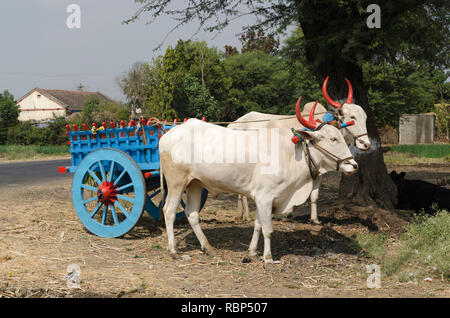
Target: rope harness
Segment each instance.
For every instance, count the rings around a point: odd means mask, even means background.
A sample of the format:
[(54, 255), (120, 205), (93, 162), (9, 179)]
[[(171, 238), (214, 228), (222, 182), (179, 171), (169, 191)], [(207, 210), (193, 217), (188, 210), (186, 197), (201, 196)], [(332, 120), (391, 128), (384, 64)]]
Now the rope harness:
[[(370, 145), (366, 142), (360, 139), (360, 137), (367, 136), (368, 136), (368, 133), (358, 134), (360, 135), (355, 135), (351, 130), (346, 127), (343, 127), (347, 129), (347, 131), (354, 139), (355, 140), (359, 141), (360, 143), (366, 146), (368, 146)], [(342, 116), (337, 112), (339, 111), (335, 111), (333, 114), (334, 118), (342, 124), (344, 122)]]
[[(309, 141), (309, 144), (294, 128), (290, 128), (294, 135), (293, 142), (296, 143), (300, 142), (304, 153), (305, 153), (305, 158), (308, 164), (308, 165), (312, 179), (316, 179), (319, 175), (319, 170), (318, 166), (316, 162), (312, 157), (310, 152), (309, 145), (315, 148), (323, 154), (336, 162), (336, 171), (339, 171), (340, 166), (342, 163), (353, 159), (353, 155), (345, 158), (341, 158), (330, 152), (313, 141)], [(323, 127), (327, 123), (323, 123), (315, 130), (318, 130)]]

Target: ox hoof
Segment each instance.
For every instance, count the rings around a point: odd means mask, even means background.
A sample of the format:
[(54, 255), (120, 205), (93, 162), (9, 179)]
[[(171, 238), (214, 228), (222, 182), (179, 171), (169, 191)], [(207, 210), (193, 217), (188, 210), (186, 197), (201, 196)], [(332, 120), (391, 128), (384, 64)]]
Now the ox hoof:
[(264, 265), (264, 269), (267, 271), (273, 271), (277, 270), (278, 266), (275, 265), (280, 264), (280, 262), (279, 261), (275, 261), (271, 260), (272, 261), (266, 261)]
[(249, 259), (251, 262), (255, 262), (260, 260), (260, 257), (256, 254), (249, 254), (248, 257), (245, 258)]
[(315, 219), (311, 219), (310, 222), (311, 224), (316, 225), (322, 225), (322, 223), (317, 219), (313, 220)]
[(203, 253), (210, 256), (214, 256), (216, 254), (216, 250), (212, 246), (208, 245), (203, 247), (202, 248)]
[(181, 258), (181, 256), (180, 255), (176, 253), (170, 252), (170, 255), (172, 259), (176, 260), (180, 260)]

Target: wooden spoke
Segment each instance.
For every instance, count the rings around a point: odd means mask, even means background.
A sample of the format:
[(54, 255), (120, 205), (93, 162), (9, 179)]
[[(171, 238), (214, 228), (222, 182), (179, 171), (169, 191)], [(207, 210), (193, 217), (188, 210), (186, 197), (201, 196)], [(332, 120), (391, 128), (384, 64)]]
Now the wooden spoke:
[(107, 214), (108, 210), (108, 205), (105, 205), (102, 217), (102, 224), (105, 225), (106, 223)]
[(101, 185), (102, 183), (102, 182), (92, 170), (89, 169), (87, 170), (88, 172), (98, 185)]
[(99, 198), (96, 196), (93, 197), (84, 201), (81, 202), (84, 204), (84, 205), (97, 199)]
[(122, 205), (119, 201), (116, 201), (115, 203), (120, 210), (121, 210), (123, 214), (127, 217), (129, 216), (129, 213), (127, 211)]
[(108, 179), (107, 181), (110, 182), (111, 182), (111, 181), (113, 174), (114, 170), (115, 162), (111, 160), (111, 165), (109, 174)]
[(97, 190), (99, 189), (92, 186), (86, 184), (82, 184), (81, 187), (84, 189), (90, 190), (95, 192), (99, 191)]
[(103, 204), (102, 202), (99, 202), (97, 206), (90, 215), (91, 218), (93, 218), (99, 210), (100, 208)]
[(127, 196), (126, 196), (119, 194), (116, 196), (121, 199), (125, 200), (129, 202), (134, 203), (134, 199)]
[(129, 183), (129, 184), (123, 186), (118, 188), (117, 190), (116, 188), (116, 191), (120, 191), (129, 187), (133, 186), (133, 183)]

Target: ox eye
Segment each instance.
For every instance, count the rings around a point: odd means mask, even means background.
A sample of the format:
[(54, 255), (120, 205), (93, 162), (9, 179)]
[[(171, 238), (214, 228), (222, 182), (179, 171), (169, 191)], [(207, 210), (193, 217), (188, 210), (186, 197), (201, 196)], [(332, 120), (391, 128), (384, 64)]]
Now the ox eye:
[(337, 138), (333, 137), (329, 139), (333, 142), (337, 142)]
[(356, 120), (356, 117), (354, 116), (349, 117), (353, 120)]

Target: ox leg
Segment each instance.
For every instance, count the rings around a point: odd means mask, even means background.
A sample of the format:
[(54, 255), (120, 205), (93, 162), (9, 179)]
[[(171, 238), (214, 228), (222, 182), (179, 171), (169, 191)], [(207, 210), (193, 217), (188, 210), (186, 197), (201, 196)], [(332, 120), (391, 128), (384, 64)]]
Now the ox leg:
[(252, 239), (249, 246), (249, 255), (250, 257), (254, 257), (257, 256), (257, 249), (259, 238), (261, 231), (261, 227), (262, 229), (259, 219), (259, 217), (258, 212), (255, 219), (254, 228), (254, 230), (253, 234)]
[(165, 205), (164, 205), (163, 209), (165, 220), (166, 229), (168, 237), (168, 249), (172, 256), (175, 257), (176, 253), (174, 233), (174, 224), (176, 216), (176, 211), (179, 205), (183, 190), (175, 189), (174, 188), (175, 192), (169, 191), (167, 196)]
[(272, 203), (262, 200), (258, 200), (257, 205), (257, 218), (259, 218), (259, 222), (261, 226), (264, 239), (264, 251), (263, 258), (265, 263), (267, 264), (280, 263), (278, 262), (274, 262), (272, 257), (271, 250), (271, 234), (273, 233), (272, 220)]
[(237, 219), (243, 221), (249, 221), (251, 220), (248, 205), (248, 201), (247, 197), (242, 195), (238, 195), (238, 201), (237, 205), (238, 215)]
[(244, 215), (243, 208), (242, 196), (240, 195), (238, 195), (237, 202), (237, 211), (238, 215), (236, 219), (237, 220), (242, 220)]
[(187, 199), (185, 211), (186, 216), (195, 234), (201, 245), (202, 250), (207, 253), (211, 253), (213, 250), (206, 237), (201, 229), (199, 222), (199, 212), (201, 204), (202, 189), (201, 184), (195, 183), (188, 186), (186, 190), (187, 195)]
[(310, 195), (311, 207), (311, 214), (310, 219), (312, 223), (317, 225), (321, 224), (318, 218), (317, 211), (317, 203), (319, 195), (319, 191), (322, 179), (322, 176), (319, 176), (318, 178), (313, 181), (313, 189)]
[(246, 196), (243, 196), (242, 199), (242, 203), (244, 210), (242, 217), (243, 220), (246, 221), (251, 221), (250, 214), (248, 206), (248, 200)]

